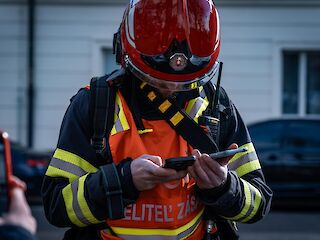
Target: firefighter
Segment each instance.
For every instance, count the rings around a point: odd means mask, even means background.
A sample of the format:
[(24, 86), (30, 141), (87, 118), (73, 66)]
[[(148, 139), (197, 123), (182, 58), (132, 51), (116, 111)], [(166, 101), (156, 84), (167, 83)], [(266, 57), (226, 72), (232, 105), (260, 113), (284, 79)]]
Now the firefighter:
[[(252, 223), (262, 219), (269, 211), (272, 193), (265, 181), (258, 158), (246, 127), (239, 113), (222, 88), (220, 130), (218, 141), (212, 141), (210, 129), (200, 125), (200, 117), (210, 116), (209, 108), (213, 100), (209, 90), (214, 91), (211, 81), (219, 67), (218, 57), (220, 49), (220, 29), (218, 13), (212, 0), (131, 0), (126, 9), (118, 32), (115, 36), (115, 49), (117, 62), (121, 64), (122, 69), (106, 77), (106, 81), (120, 73), (112, 85), (116, 90), (114, 94), (114, 106), (108, 106), (107, 110), (112, 109), (112, 124), (103, 141), (105, 157), (100, 157), (92, 146), (97, 118), (93, 116), (92, 89), (86, 88), (82, 89), (73, 97), (62, 122), (58, 144), (43, 181), (42, 194), (46, 216), (53, 225), (60, 227), (71, 227), (65, 234), (66, 239), (237, 239), (233, 222)], [(187, 156), (192, 154), (196, 159), (195, 163), (184, 170), (178, 171), (161, 167), (167, 158)], [(219, 149), (236, 148), (242, 146), (249, 150), (244, 153), (239, 153), (230, 158), (219, 160), (210, 158), (208, 154)]]

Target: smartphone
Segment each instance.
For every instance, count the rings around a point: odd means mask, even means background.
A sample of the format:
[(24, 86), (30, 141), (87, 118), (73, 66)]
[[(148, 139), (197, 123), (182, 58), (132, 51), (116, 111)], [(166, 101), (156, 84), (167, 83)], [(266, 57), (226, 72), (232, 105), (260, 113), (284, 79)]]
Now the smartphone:
[(9, 180), (12, 173), (11, 162), (10, 145), (7, 134), (0, 131), (0, 215), (1, 217), (4, 213), (8, 212), (10, 201), (10, 191)]
[(188, 156), (186, 157), (182, 157), (170, 158), (166, 159), (163, 167), (165, 168), (169, 168), (174, 169), (178, 171), (187, 169), (187, 167), (192, 166), (196, 159), (194, 156)]
[(245, 147), (241, 147), (243, 148), (231, 149), (223, 151), (210, 154), (208, 155), (212, 158), (215, 159), (223, 158), (235, 155), (235, 154), (245, 152), (249, 150)]
[[(169, 168), (174, 169), (178, 171), (187, 169), (187, 167), (192, 166), (196, 159), (194, 156), (186, 156), (188, 157), (183, 157), (169, 158), (165, 160), (164, 168)], [(215, 159), (217, 159), (232, 156), (238, 153), (245, 152), (249, 149), (246, 148), (239, 148), (235, 149), (232, 149), (214, 153), (208, 155), (212, 158)]]

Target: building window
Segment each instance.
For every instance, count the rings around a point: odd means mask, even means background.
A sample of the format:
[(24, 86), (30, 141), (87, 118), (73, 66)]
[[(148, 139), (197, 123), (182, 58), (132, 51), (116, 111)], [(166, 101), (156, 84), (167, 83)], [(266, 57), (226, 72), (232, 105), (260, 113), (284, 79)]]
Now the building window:
[(106, 48), (105, 48), (101, 51), (103, 51), (103, 69), (106, 74), (108, 74), (115, 70), (119, 68), (119, 65), (116, 64), (115, 55), (113, 53), (112, 49)]
[(283, 51), (283, 84), (282, 107), (282, 112), (285, 114), (293, 114), (302, 116), (309, 115), (316, 115), (320, 114), (320, 51)]

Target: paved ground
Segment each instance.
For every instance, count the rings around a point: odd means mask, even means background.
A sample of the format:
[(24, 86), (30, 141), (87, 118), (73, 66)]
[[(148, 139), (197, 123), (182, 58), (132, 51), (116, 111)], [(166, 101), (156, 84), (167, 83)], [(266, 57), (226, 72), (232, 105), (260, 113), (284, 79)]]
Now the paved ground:
[[(273, 211), (262, 221), (258, 223), (250, 225), (240, 225), (239, 227), (241, 235), (241, 240), (320, 240), (320, 211), (312, 212), (310, 211), (306, 212), (300, 211), (298, 212), (289, 212)], [(34, 215), (38, 221), (38, 231), (37, 235), (39, 240), (58, 240), (62, 239), (64, 229), (55, 228), (48, 223), (45, 218), (41, 206), (34, 206), (32, 209)]]

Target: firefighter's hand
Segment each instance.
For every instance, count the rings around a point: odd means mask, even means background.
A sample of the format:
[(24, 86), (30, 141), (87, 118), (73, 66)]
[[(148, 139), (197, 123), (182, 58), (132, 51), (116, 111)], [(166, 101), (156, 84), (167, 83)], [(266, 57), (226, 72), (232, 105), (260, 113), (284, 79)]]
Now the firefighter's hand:
[(143, 191), (152, 189), (158, 184), (174, 180), (177, 180), (185, 177), (188, 171), (178, 171), (171, 169), (167, 169), (162, 167), (162, 160), (159, 156), (149, 155), (145, 154), (132, 161), (131, 166), (131, 172), (133, 177), (133, 181), (136, 187), (139, 191)]
[[(191, 153), (197, 158), (193, 166), (188, 167), (188, 171), (195, 180), (197, 185), (200, 189), (211, 189), (217, 187), (221, 185), (226, 181), (228, 172), (227, 165), (232, 157), (228, 157), (217, 160), (213, 159), (207, 154), (202, 154), (196, 149)], [(234, 143), (229, 146), (229, 149), (235, 149), (239, 147)]]
[(16, 225), (22, 227), (26, 229), (33, 234), (37, 233), (36, 232), (36, 227), (37, 225), (36, 221), (32, 215), (31, 212), (30, 208), (26, 200), (24, 193), (25, 188), (25, 184), (20, 180), (16, 178), (11, 180), (13, 181), (12, 185), (14, 186), (11, 191), (11, 199), (9, 211), (7, 214), (0, 218), (0, 225)]

